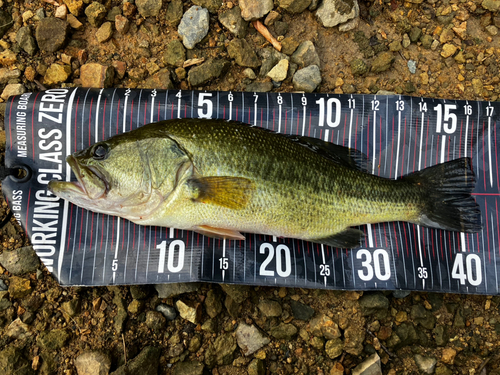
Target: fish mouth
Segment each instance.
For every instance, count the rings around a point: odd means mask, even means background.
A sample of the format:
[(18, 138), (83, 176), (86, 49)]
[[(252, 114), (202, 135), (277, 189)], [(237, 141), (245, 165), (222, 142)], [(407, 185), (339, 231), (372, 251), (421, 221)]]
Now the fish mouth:
[(109, 185), (104, 177), (96, 168), (89, 166), (81, 166), (73, 155), (69, 155), (66, 160), (76, 177), (77, 181), (68, 182), (66, 181), (50, 181), (48, 187), (51, 192), (60, 197), (78, 196), (82, 197), (85, 196), (89, 199), (99, 199), (105, 197), (109, 190)]

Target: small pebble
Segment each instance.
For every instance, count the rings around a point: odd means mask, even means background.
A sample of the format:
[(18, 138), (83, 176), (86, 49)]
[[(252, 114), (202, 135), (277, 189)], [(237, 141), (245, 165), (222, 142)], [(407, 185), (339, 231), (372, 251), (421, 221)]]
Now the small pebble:
[(408, 60), (407, 64), (409, 69), (410, 73), (415, 74), (416, 72), (417, 62), (413, 60)]

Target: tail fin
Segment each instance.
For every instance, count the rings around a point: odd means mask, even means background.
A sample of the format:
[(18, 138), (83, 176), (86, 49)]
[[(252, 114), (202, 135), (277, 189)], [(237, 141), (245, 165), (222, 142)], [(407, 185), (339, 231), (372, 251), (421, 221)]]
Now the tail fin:
[(462, 158), (427, 168), (421, 171), (402, 177), (407, 181), (419, 185), (423, 188), (424, 194), (425, 207), (417, 224), (448, 230), (472, 233), (482, 230), (481, 219), (481, 212), (479, 206), (471, 195), (471, 193), (474, 188), (476, 179), (471, 167), (471, 162), (470, 158)]

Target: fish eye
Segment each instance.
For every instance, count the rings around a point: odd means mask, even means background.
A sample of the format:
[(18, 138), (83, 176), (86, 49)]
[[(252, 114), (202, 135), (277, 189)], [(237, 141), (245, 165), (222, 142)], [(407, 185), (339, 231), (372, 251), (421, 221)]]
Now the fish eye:
[(105, 144), (99, 144), (95, 146), (93, 150), (93, 159), (96, 160), (102, 160), (106, 159), (108, 155), (109, 147)]

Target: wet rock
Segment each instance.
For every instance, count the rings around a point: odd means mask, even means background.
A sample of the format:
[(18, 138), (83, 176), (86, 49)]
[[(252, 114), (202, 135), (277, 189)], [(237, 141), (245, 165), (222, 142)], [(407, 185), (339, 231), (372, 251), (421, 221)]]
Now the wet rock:
[(219, 295), (212, 289), (207, 292), (207, 296), (204, 302), (205, 302), (205, 308), (208, 315), (212, 318), (213, 318), (219, 314), (222, 310), (223, 306)]
[(342, 354), (344, 348), (344, 344), (342, 340), (339, 338), (338, 338), (327, 341), (325, 347), (325, 351), (329, 358), (334, 359), (338, 357)]
[(300, 13), (302, 12), (311, 5), (311, 0), (279, 0), (279, 6), (284, 9), (291, 13)]
[(197, 6), (192, 6), (183, 16), (179, 25), (178, 30), (179, 35), (182, 37), (184, 46), (189, 49), (193, 49), (195, 45), (203, 39), (207, 35), (209, 28), (209, 13), (207, 9)]
[(176, 307), (181, 317), (193, 323), (193, 324), (197, 324), (200, 321), (201, 317), (202, 310), (201, 309), (201, 304), (197, 303), (191, 306), (191, 305), (186, 303), (179, 299), (176, 303)]
[(71, 74), (71, 65), (53, 63), (49, 68), (48, 68), (44, 77), (44, 83), (50, 86), (57, 85), (64, 82), (68, 79)]
[(157, 311), (163, 314), (163, 315), (168, 321), (172, 321), (177, 317), (177, 313), (174, 307), (163, 304), (161, 304), (156, 307), (156, 311)]
[(67, 330), (63, 329), (53, 329), (55, 330), (41, 332), (37, 339), (37, 343), (41, 349), (50, 350), (58, 350), (62, 348), (67, 342), (70, 338), (70, 334)]
[(74, 364), (77, 370), (78, 375), (108, 375), (111, 367), (111, 361), (109, 357), (103, 353), (94, 351), (95, 352), (85, 352), (80, 355), (74, 360)]
[[(15, 250), (11, 252), (6, 250), (0, 255), (0, 264), (10, 272), (16, 275), (28, 272), (34, 272), (39, 264), (38, 258), (32, 248), (28, 246), (34, 254), (34, 258), (28, 257), (28, 262), (31, 259), (37, 259), (38, 263), (32, 271), (28, 271), (20, 273), (11, 271), (19, 267), (17, 264), (19, 261), (24, 262), (24, 259), (21, 257), (17, 258)], [(6, 84), (10, 80), (19, 78), (22, 75), (19, 69), (0, 68), (0, 84)], [(16, 259), (9, 260), (10, 257), (14, 257)], [(16, 250), (18, 251), (23, 251), (24, 248)]]
[(25, 358), (22, 350), (12, 345), (7, 345), (7, 347), (0, 352), (0, 373), (7, 375), (13, 375), (17, 374), (21, 375), (28, 375), (35, 374), (35, 371), (32, 370), (30, 361)]
[(240, 304), (244, 302), (248, 297), (250, 289), (250, 287), (241, 285), (223, 284), (219, 284), (224, 292), (229, 296), (232, 298), (235, 303)]
[(245, 87), (245, 91), (248, 92), (270, 92), (273, 88), (273, 84), (270, 82), (253, 82)]
[(311, 65), (315, 65), (319, 67), (320, 63), (319, 57), (313, 44), (311, 41), (306, 41), (301, 43), (291, 57), (291, 61), (296, 64), (300, 67), (307, 67)]
[(141, 374), (157, 374), (160, 361), (161, 348), (159, 348), (148, 346), (143, 349), (139, 354), (125, 365), (121, 366), (115, 371), (109, 375)]
[(326, 27), (333, 27), (339, 24), (344, 23), (359, 16), (359, 6), (357, 0), (324, 0), (321, 4), (316, 12), (316, 16), (317, 16), (321, 24)]
[(193, 0), (193, 4), (206, 8), (211, 13), (216, 14), (222, 5), (222, 0)]
[(295, 90), (300, 91), (309, 92), (313, 92), (321, 82), (321, 75), (319, 67), (316, 65), (311, 65), (307, 67), (297, 71), (294, 75), (292, 80), (293, 84)]
[(181, 67), (186, 59), (186, 51), (181, 41), (174, 38), (168, 45), (166, 51), (163, 56), (163, 61), (169, 65)]
[(341, 337), (341, 333), (338, 326), (332, 319), (325, 315), (321, 314), (310, 321), (309, 326), (310, 331), (312, 335), (319, 337), (324, 337), (327, 339), (333, 339)]
[(275, 34), (284, 36), (287, 32), (289, 27), (289, 25), (287, 22), (277, 21), (276, 20), (274, 27), (275, 30)]
[(0, 38), (2, 38), (8, 29), (13, 25), (13, 21), (12, 17), (11, 12), (7, 11), (3, 9), (0, 9)]
[(241, 9), (241, 14), (243, 18), (247, 21), (251, 21), (256, 20), (261, 18), (271, 11), (274, 5), (272, 0), (240, 0), (239, 5)]
[(409, 34), (409, 38), (412, 43), (416, 43), (420, 38), (422, 34), (422, 30), (420, 28), (416, 27), (412, 27)]
[(417, 366), (421, 373), (428, 374), (433, 374), (436, 366), (437, 362), (436, 358), (430, 357), (425, 357), (419, 354), (416, 354), (414, 358)]
[(173, 284), (156, 284), (155, 287), (158, 293), (158, 298), (164, 299), (178, 296), (185, 293), (189, 293), (197, 291), (200, 287), (200, 283), (177, 283)]
[(113, 27), (111, 22), (104, 22), (99, 28), (96, 33), (96, 37), (99, 43), (103, 43), (107, 41), (112, 37), (113, 31)]
[(105, 19), (106, 15), (107, 15), (107, 11), (104, 5), (100, 3), (95, 1), (90, 4), (85, 10), (85, 14), (87, 17), (87, 19), (91, 25), (95, 27), (99, 27)]
[(170, 89), (174, 88), (173, 81), (172, 83), (170, 70), (166, 68), (160, 70), (152, 76), (147, 78), (143, 83), (138, 86), (138, 88), (159, 89)]
[(234, 351), (235, 351), (237, 346), (234, 338), (231, 333), (226, 333), (218, 336), (213, 344), (212, 351), (215, 356), (215, 360), (217, 365), (227, 365), (232, 363)]
[(16, 54), (12, 51), (10, 49), (6, 49), (0, 53), (0, 65), (9, 66), (13, 64), (17, 61)]
[(64, 21), (60, 19), (53, 17), (48, 17), (39, 21), (36, 31), (35, 35), (38, 46), (42, 51), (50, 52), (54, 52), (62, 48), (65, 44), (67, 39), (68, 33), (68, 24)]
[(296, 335), (298, 331), (296, 327), (292, 324), (281, 323), (277, 326), (272, 328), (271, 327), (270, 334), (277, 339), (281, 339), (290, 340)]
[(238, 325), (235, 333), (238, 345), (246, 356), (250, 355), (254, 353), (264, 346), (269, 344), (270, 340), (257, 328), (253, 325), (249, 325), (242, 323)]
[(16, 41), (18, 44), (20, 48), (21, 48), (27, 53), (31, 56), (33, 56), (37, 49), (37, 46), (34, 38), (32, 35), (31, 30), (29, 26), (24, 26), (26, 27), (21, 27), (18, 31), (16, 35)]
[(116, 306), (116, 308), (117, 312), (115, 317), (114, 318), (113, 324), (116, 332), (119, 334), (123, 331), (124, 325), (128, 317), (128, 315), (125, 306), (125, 301), (121, 298), (119, 294), (115, 292), (114, 299), (113, 297), (113, 302)]
[(177, 26), (181, 21), (183, 14), (183, 4), (182, 0), (172, 0), (168, 5), (166, 13), (166, 22), (173, 26)]
[(222, 74), (229, 68), (230, 64), (228, 61), (221, 59), (209, 59), (204, 63), (199, 66), (190, 69), (188, 75), (188, 82), (194, 87), (206, 84), (208, 82), (219, 77)]
[(248, 375), (265, 375), (265, 368), (264, 361), (262, 361), (262, 360), (257, 358), (252, 360), (248, 366), (247, 371), (248, 371)]
[(258, 307), (262, 314), (267, 317), (277, 317), (281, 315), (282, 311), (282, 309), (279, 303), (275, 301), (269, 300), (261, 300), (258, 305)]
[(289, 55), (293, 54), (299, 45), (299, 41), (292, 37), (288, 37), (283, 39), (282, 44), (282, 53)]
[(254, 50), (248, 43), (245, 39), (233, 39), (229, 44), (227, 48), (228, 53), (231, 58), (234, 59), (237, 64), (244, 67), (248, 67), (255, 68), (261, 65), (261, 62), (255, 53)]
[[(0, 254), (0, 264), (11, 273), (18, 276), (27, 273), (35, 272), (40, 264), (40, 261), (31, 245), (10, 251), (4, 250), (2, 254)], [(6, 69), (6, 76), (12, 78), (21, 76), (19, 70), (11, 70)], [(0, 77), (0, 82), (4, 80)], [(4, 69), (0, 69), (1, 72)]]
[(141, 16), (145, 18), (150, 17), (154, 17), (158, 16), (160, 10), (162, 5), (162, 1), (160, 0), (136, 0), (135, 4), (136, 4), (138, 10)]
[(382, 375), (381, 365), (380, 358), (377, 353), (375, 353), (369, 357), (353, 369), (352, 375)]
[(283, 59), (278, 62), (278, 64), (266, 75), (269, 77), (274, 81), (276, 82), (280, 82), (286, 79), (289, 65), (289, 63), (287, 59)]
[(244, 21), (241, 15), (241, 8), (237, 6), (233, 8), (224, 12), (219, 15), (219, 20), (224, 27), (225, 27), (238, 38), (244, 38), (247, 32), (248, 22)]
[(360, 355), (363, 351), (363, 342), (365, 338), (365, 331), (364, 327), (357, 325), (350, 325), (344, 332), (344, 350), (348, 353), (356, 356)]
[(103, 65), (96, 63), (88, 63), (81, 66), (80, 71), (80, 78), (83, 87), (87, 87), (100, 88), (109, 87), (112, 85), (114, 76), (114, 69), (110, 66)]
[(372, 63), (371, 70), (374, 73), (380, 73), (385, 71), (389, 69), (392, 65), (395, 59), (393, 53), (386, 51), (378, 54), (375, 58)]
[(369, 68), (363, 59), (353, 59), (350, 64), (351, 68), (351, 71), (354, 76), (364, 75), (368, 72)]
[[(13, 299), (19, 299), (24, 297), (31, 293), (32, 289), (30, 284), (30, 280), (15, 276), (14, 276), (9, 279), (10, 282), (8, 291), (10, 295)], [(4, 93), (8, 86), (13, 86), (8, 84), (4, 91)], [(2, 93), (2, 99), (4, 94)]]
[(307, 320), (311, 319), (314, 314), (315, 310), (312, 308), (308, 306), (297, 301), (292, 300), (291, 299), (290, 304), (292, 311), (292, 313), (295, 319), (307, 321)]
[(420, 305), (413, 305), (411, 309), (411, 317), (414, 321), (416, 323), (427, 329), (433, 329), (436, 321), (434, 316), (430, 311), (426, 310), (424, 306)]
[(205, 368), (204, 364), (196, 361), (187, 361), (185, 362), (181, 362), (176, 365), (173, 371), (173, 375), (203, 375), (204, 373)]
[(145, 322), (146, 326), (154, 331), (159, 331), (161, 330), (165, 327), (166, 323), (166, 319), (163, 315), (163, 314), (157, 311), (147, 311), (146, 316), (146, 320)]

